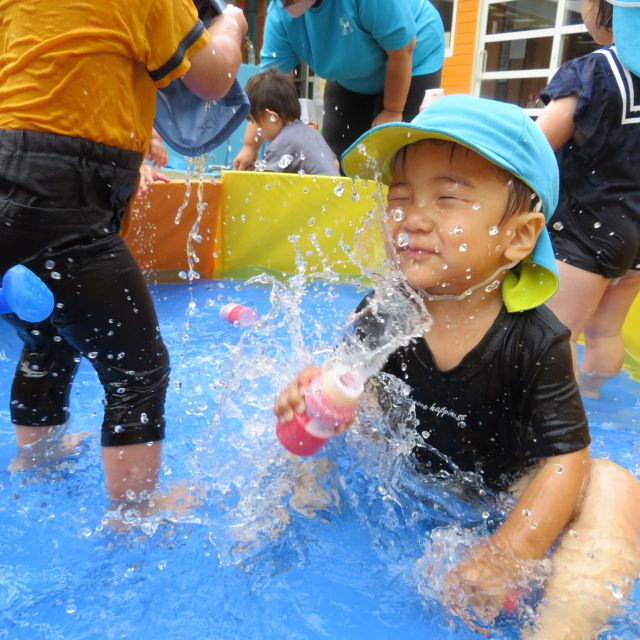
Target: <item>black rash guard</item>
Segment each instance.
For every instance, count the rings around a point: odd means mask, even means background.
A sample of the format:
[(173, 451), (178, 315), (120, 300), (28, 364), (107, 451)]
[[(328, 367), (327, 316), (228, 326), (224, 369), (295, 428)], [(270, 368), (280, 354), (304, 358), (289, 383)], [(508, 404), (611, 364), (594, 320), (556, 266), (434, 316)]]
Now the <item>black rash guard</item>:
[(410, 386), (419, 424), (418, 430), (429, 446), (413, 449), (419, 466), (428, 472), (450, 469), (447, 458), (461, 470), (479, 472), (490, 487), (505, 488), (517, 476), (533, 465), (538, 459), (577, 451), (589, 445), (590, 439), (587, 420), (574, 376), (568, 331), (545, 306), (533, 310), (510, 314), (503, 308), (492, 326), (477, 346), (470, 351), (455, 368), (445, 371), (439, 370), (424, 339), (416, 339), (409, 345), (396, 351), (388, 360), (383, 371), (399, 378)]

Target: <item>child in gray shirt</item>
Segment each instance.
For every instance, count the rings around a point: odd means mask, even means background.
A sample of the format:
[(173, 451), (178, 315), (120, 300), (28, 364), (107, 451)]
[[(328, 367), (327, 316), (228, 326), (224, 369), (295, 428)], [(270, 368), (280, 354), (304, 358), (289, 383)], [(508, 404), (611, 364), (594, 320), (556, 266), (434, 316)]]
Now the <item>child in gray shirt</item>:
[(339, 175), (338, 164), (336, 157), (320, 134), (300, 120), (301, 108), (294, 84), (288, 76), (274, 69), (270, 69), (252, 76), (247, 82), (246, 90), (251, 106), (249, 119), (257, 125), (259, 134), (269, 143), (265, 151), (263, 159), (256, 162), (256, 170), (278, 172), (323, 175)]

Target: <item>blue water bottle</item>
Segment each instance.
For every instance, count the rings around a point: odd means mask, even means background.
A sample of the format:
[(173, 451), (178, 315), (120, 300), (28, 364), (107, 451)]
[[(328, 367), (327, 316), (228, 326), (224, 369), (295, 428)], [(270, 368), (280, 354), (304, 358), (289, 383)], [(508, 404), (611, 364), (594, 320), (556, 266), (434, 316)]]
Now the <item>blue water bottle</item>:
[(7, 270), (2, 279), (2, 287), (0, 291), (0, 314), (15, 313), (20, 318), (28, 322), (40, 322), (49, 317), (54, 307), (54, 298), (52, 293), (40, 278), (23, 265), (17, 265)]

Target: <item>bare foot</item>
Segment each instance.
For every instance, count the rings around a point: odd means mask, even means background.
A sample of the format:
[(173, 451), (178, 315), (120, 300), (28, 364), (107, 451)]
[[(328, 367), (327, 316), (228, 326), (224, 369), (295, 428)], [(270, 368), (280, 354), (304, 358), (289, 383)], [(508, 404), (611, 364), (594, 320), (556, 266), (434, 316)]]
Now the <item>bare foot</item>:
[(183, 482), (172, 487), (165, 493), (145, 496), (140, 499), (128, 500), (112, 503), (112, 507), (103, 518), (103, 524), (117, 533), (124, 533), (136, 527), (141, 528), (143, 532), (151, 536), (162, 522), (177, 522), (189, 516), (203, 501), (202, 490)]
[(8, 472), (15, 472), (28, 469), (64, 458), (79, 455), (81, 451), (81, 445), (88, 437), (92, 435), (91, 432), (79, 432), (81, 433), (66, 434), (57, 440), (47, 443), (47, 446), (26, 446), (13, 458), (8, 467)]

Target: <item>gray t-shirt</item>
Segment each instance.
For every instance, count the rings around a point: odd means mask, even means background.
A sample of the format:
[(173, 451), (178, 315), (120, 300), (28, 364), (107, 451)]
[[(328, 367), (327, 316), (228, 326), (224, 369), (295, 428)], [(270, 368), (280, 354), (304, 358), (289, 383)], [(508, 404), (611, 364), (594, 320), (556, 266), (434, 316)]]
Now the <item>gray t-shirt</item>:
[(307, 174), (324, 175), (339, 175), (336, 157), (319, 132), (306, 125), (299, 119), (284, 126), (278, 135), (266, 148), (260, 169), (265, 171), (289, 173), (298, 173), (302, 171)]

